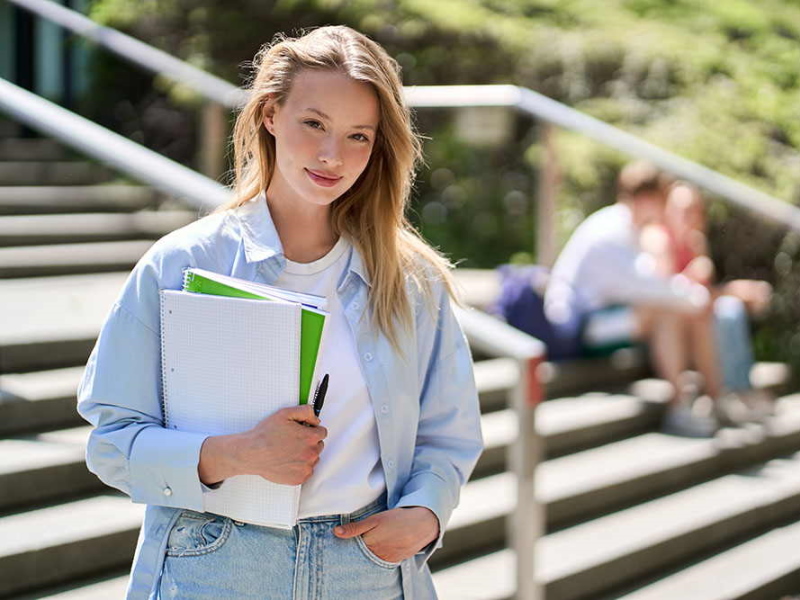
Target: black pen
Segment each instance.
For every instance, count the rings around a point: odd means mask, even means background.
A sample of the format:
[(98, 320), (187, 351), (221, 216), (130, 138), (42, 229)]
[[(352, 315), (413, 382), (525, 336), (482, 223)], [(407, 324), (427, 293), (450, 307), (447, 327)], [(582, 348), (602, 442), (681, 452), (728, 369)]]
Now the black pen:
[(327, 391), (329, 379), (329, 375), (326, 373), (317, 387), (314, 396), (312, 404), (313, 410), (316, 417), (318, 418), (322, 409)]

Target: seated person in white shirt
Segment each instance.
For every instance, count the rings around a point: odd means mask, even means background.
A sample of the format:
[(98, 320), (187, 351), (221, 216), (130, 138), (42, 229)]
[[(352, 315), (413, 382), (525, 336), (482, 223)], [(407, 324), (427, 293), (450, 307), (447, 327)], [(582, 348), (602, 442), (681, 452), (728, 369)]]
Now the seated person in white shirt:
[(576, 230), (562, 251), (552, 271), (545, 297), (545, 311), (554, 328), (561, 353), (570, 352), (575, 356), (590, 354), (596, 349), (633, 342), (648, 343), (656, 372), (672, 384), (674, 392), (664, 425), (665, 429), (691, 435), (711, 435), (717, 428), (712, 416), (702, 417), (692, 412), (693, 390), (689, 390), (684, 373), (690, 367), (697, 369), (703, 377), (706, 394), (716, 399), (721, 393), (720, 375), (714, 338), (713, 317), (707, 289), (681, 275), (666, 277), (659, 274), (651, 257), (641, 251), (639, 238), (646, 225), (660, 222), (664, 219), (667, 179), (652, 164), (636, 162), (626, 166), (618, 176), (617, 202), (592, 214)]

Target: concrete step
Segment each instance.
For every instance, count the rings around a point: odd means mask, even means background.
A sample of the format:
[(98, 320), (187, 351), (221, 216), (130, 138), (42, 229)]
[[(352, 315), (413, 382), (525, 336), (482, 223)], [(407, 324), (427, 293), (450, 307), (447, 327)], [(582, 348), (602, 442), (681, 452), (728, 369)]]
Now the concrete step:
[(0, 281), (0, 312), (3, 316), (3, 326), (0, 330), (0, 373), (12, 373), (72, 366), (85, 364), (103, 322), (127, 277), (126, 272), (101, 274), (48, 277)]
[[(537, 473), (537, 499), (546, 506), (547, 524), (550, 529), (590, 518), (742, 468), (785, 453), (800, 450), (800, 396), (789, 396), (783, 402), (789, 407), (763, 427), (724, 430), (714, 439), (693, 439), (650, 433), (542, 462)], [(511, 473), (503, 472), (470, 482), (463, 492), (461, 503), (454, 513), (445, 536), (445, 546), (434, 555), (432, 564), (445, 564), (461, 555), (503, 545), (505, 541), (505, 521), (513, 508), (515, 496), (515, 481)], [(492, 430), (488, 429), (486, 438), (491, 439)]]
[(43, 276), (106, 272), (130, 270), (153, 243), (153, 240), (129, 240), (124, 241), (71, 244), (57, 244), (42, 246), (29, 246), (0, 248), (0, 278), (45, 277)]
[(0, 216), (0, 246), (26, 246), (50, 244), (67, 244), (129, 240), (134, 239), (156, 239), (197, 219), (194, 211), (141, 211), (133, 213), (95, 213), (52, 215), (34, 215)]
[[(76, 391), (84, 370), (84, 364), (73, 367), (0, 375), (0, 435), (14, 435), (80, 425), (85, 423), (76, 412)], [(495, 373), (504, 369), (503, 361), (486, 365), (476, 363), (476, 378), (482, 404), (492, 405), (496, 400), (498, 378)], [(585, 424), (587, 415), (595, 415), (601, 418), (607, 407), (607, 403), (600, 409), (594, 410), (578, 402), (560, 422), (572, 421)], [(499, 432), (495, 437), (508, 436), (507, 422), (511, 414), (506, 412), (493, 420), (498, 424), (493, 427)], [(502, 451), (501, 456), (492, 460), (495, 465), (504, 460)], [(558, 410), (558, 404), (552, 410), (549, 406), (542, 411), (548, 414), (553, 410)], [(565, 439), (567, 431), (555, 435)], [(575, 411), (581, 411), (583, 415), (576, 415)], [(13, 343), (6, 347), (15, 349)], [(49, 353), (56, 353), (52, 348)]]
[(613, 596), (614, 600), (662, 600), (668, 598), (679, 598), (683, 600), (740, 600), (760, 598), (779, 598), (800, 592), (800, 553), (796, 552), (800, 544), (800, 521), (789, 525), (776, 528), (752, 540), (700, 562), (631, 593)]
[(36, 138), (2, 138), (0, 141), (0, 161), (52, 161), (63, 160), (67, 153), (63, 147), (53, 140)]
[(123, 184), (49, 186), (45, 185), (0, 187), (0, 214), (28, 214), (90, 212), (123, 212), (155, 207), (160, 198), (158, 193), (147, 187)]
[(0, 597), (36, 589), (130, 565), (145, 506), (131, 503), (126, 496), (107, 494), (6, 516), (0, 518)]
[(17, 122), (8, 120), (4, 118), (0, 118), (0, 138), (13, 138), (19, 136), (21, 131), (21, 126)]
[(55, 499), (75, 496), (104, 490), (104, 486), (97, 477), (89, 472), (85, 465), (85, 447), (91, 427), (85, 426), (71, 429), (0, 439), (0, 513), (16, 507), (31, 506)]
[(127, 570), (109, 576), (97, 577), (68, 584), (19, 596), (14, 596), (12, 600), (120, 600), (125, 597), (128, 581)]
[(30, 432), (38, 432), (86, 424), (76, 411), (76, 391), (84, 370), (83, 366), (27, 373), (0, 375), (0, 435), (5, 436)]
[[(536, 414), (536, 430), (544, 439), (546, 455), (551, 458), (582, 450), (646, 432), (657, 426), (664, 407), (652, 402), (643, 402), (634, 396), (590, 393), (582, 396), (549, 400), (538, 407)], [(512, 410), (506, 409), (482, 414), (482, 426), (484, 441), (484, 450), (475, 469), (474, 478), (505, 471), (507, 447), (516, 438), (517, 432), (516, 418)], [(480, 363), (476, 363), (476, 377), (483, 405), (483, 395), (482, 380), (477, 374)]]
[[(21, 412), (13, 413), (13, 407), (24, 404), (23, 396), (37, 398), (28, 402), (28, 412), (36, 416), (26, 418), (27, 423), (48, 422), (43, 401), (49, 395), (62, 399), (59, 411), (70, 412), (78, 426), (67, 429), (12, 435), (0, 440), (0, 512), (16, 506), (34, 504), (102, 489), (100, 481), (86, 470), (84, 462), (84, 446), (90, 430), (75, 412), (75, 390), (82, 372), (81, 367), (48, 372), (6, 376), (0, 379), (0, 391), (11, 397), (9, 389), (15, 389), (19, 403), (0, 403), (0, 420), (9, 430)], [(567, 452), (577, 449), (569, 445), (570, 439), (582, 440), (588, 428), (604, 432), (604, 443), (619, 437), (613, 418), (626, 419), (627, 413), (642, 414), (634, 406), (644, 404), (631, 397), (604, 398), (594, 395), (590, 397), (550, 401), (542, 406), (539, 413), (539, 427), (548, 446), (554, 441), (561, 444), (560, 451)], [(504, 468), (507, 445), (514, 439), (513, 415), (508, 411), (483, 414), (483, 429), (487, 450), (480, 460), (473, 479), (500, 472)], [(498, 485), (509, 486), (504, 477), (494, 477), (491, 481), (500, 481)], [(630, 426), (638, 431), (642, 422)]]
[(74, 185), (87, 185), (104, 183), (117, 178), (113, 171), (104, 166), (93, 163), (80, 161), (2, 161), (0, 165), (0, 186)]
[[(545, 584), (547, 600), (571, 600), (596, 596), (658, 571), (671, 568), (701, 552), (707, 552), (745, 536), (751, 536), (780, 522), (800, 518), (800, 454), (794, 454), (736, 474), (727, 475), (692, 488), (547, 535), (538, 544), (535, 569), (536, 577)], [(514, 567), (512, 550), (504, 549), (437, 571), (433, 577), (442, 599), (508, 599), (514, 594)]]

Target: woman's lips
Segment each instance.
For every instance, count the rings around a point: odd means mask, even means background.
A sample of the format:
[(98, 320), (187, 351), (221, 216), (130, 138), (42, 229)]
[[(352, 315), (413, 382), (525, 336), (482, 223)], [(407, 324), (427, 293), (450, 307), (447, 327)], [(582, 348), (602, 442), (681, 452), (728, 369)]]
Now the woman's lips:
[(342, 177), (333, 177), (327, 176), (309, 169), (306, 169), (306, 171), (312, 181), (318, 185), (325, 187), (332, 187), (338, 184)]

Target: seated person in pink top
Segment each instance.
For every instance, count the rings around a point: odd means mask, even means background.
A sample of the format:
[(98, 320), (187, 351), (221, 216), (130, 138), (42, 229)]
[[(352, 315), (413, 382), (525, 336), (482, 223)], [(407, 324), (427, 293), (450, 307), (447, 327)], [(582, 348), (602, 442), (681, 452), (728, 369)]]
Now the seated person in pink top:
[(669, 239), (668, 258), (672, 273), (682, 273), (693, 280), (709, 287), (713, 296), (731, 296), (740, 299), (745, 305), (749, 313), (754, 316), (762, 314), (768, 306), (772, 295), (772, 288), (770, 284), (763, 281), (740, 279), (714, 286), (715, 274), (714, 266), (708, 255), (708, 245), (706, 235), (707, 226), (702, 196), (697, 188), (685, 182), (677, 182), (669, 192), (665, 214), (666, 233)]
[(714, 286), (715, 273), (713, 263), (708, 255), (705, 213), (699, 190), (690, 184), (678, 181), (669, 190), (663, 223), (649, 226), (642, 233), (642, 248), (654, 257), (658, 271), (664, 278), (680, 274), (709, 290), (713, 303), (715, 330), (724, 393), (716, 407), (719, 419), (735, 424), (749, 420), (759, 420), (773, 411), (771, 400), (767, 395), (752, 389), (748, 375), (754, 362), (750, 337), (748, 314), (755, 316), (762, 314), (769, 304), (773, 289), (768, 282), (750, 280), (737, 280)]

